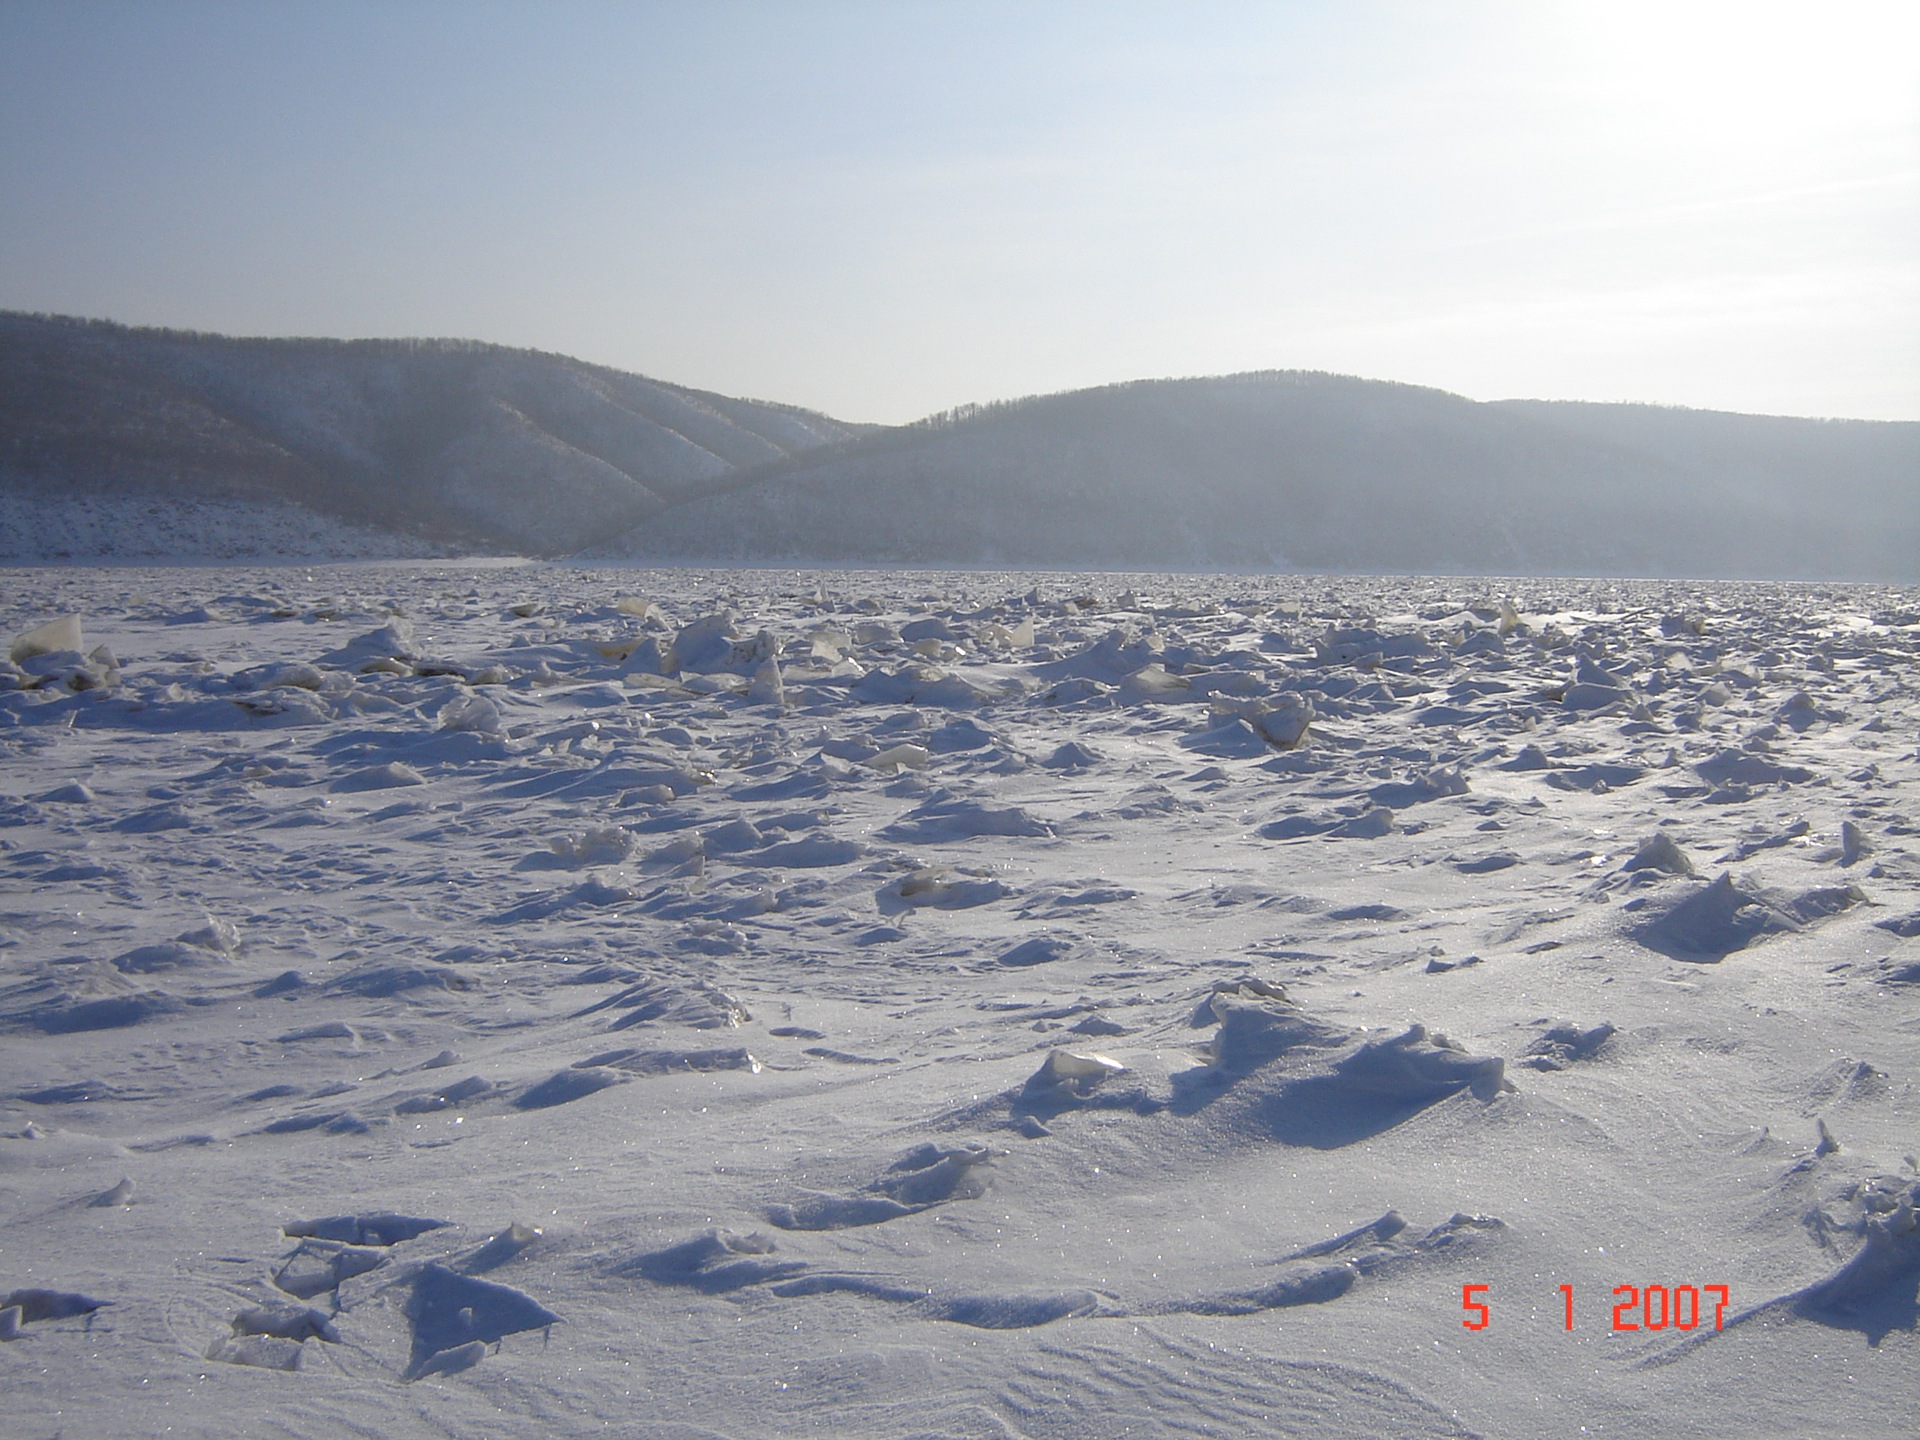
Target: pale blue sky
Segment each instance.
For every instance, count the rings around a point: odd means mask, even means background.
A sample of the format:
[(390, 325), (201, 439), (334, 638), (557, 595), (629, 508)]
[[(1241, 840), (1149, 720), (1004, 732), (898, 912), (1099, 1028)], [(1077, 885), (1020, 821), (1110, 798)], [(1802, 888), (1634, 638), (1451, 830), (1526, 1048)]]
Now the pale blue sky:
[(1701, 3), (1680, 0), (1243, 3), (430, 3), (0, 0), (0, 306), (250, 334), (457, 335), (554, 350), (688, 384), (810, 405), (850, 419), (897, 421), (959, 403), (1131, 378), (1306, 367), (1435, 385), (1472, 396), (1626, 399), (1777, 413), (1920, 419), (1920, 7), (1909, 0)]

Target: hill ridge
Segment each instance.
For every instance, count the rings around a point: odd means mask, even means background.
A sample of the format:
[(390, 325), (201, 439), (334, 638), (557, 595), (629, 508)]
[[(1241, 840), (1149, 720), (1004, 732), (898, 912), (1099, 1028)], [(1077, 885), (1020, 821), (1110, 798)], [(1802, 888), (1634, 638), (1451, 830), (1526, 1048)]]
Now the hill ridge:
[(78, 494), (278, 502), (297, 506), (349, 525), (404, 532), (437, 543), (554, 554), (612, 535), (707, 479), (854, 433), (854, 428), (794, 406), (723, 396), (553, 354), (462, 340), (231, 337), (91, 320), (0, 313), (0, 485), (51, 504)]
[(1893, 579), (1920, 577), (1920, 424), (1759, 416), (1681, 408), (1535, 401), (1476, 402), (1437, 389), (1301, 370), (1130, 382), (955, 410), (740, 472), (668, 506), (631, 534), (591, 549), (587, 558), (1182, 568), (1275, 568), (1385, 573), (1527, 573)]
[(155, 506), (206, 516), (192, 525), (243, 549), (254, 526), (262, 553), (283, 554), (292, 534), (323, 550), (486, 551), (631, 562), (801, 563), (1920, 580), (1920, 423), (1764, 416), (1641, 404), (1469, 399), (1429, 386), (1289, 368), (1185, 378), (1152, 377), (952, 408), (894, 428), (851, 424), (793, 405), (721, 395), (543, 351), (449, 338), (239, 337), (0, 311), (0, 559), (177, 554), (183, 527), (153, 525)]

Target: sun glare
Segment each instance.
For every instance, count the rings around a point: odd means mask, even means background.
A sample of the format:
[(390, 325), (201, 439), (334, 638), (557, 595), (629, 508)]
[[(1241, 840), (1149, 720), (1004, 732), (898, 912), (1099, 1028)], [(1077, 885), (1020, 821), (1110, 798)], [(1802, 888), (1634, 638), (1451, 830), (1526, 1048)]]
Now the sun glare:
[(1585, 91), (1583, 99), (1621, 133), (1737, 151), (1775, 160), (1829, 148), (1845, 138), (1871, 151), (1875, 135), (1910, 138), (1920, 112), (1920, 9), (1900, 2), (1817, 7), (1779, 4), (1621, 4), (1564, 11), (1559, 42), (1566, 46)]

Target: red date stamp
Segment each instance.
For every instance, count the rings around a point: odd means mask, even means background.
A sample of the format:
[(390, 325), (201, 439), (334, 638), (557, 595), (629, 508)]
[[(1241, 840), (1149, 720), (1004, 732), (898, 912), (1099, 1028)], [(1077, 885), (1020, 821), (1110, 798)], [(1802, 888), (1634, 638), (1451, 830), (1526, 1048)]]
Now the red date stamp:
[[(1640, 1286), (1625, 1284), (1613, 1287), (1612, 1330), (1618, 1332), (1692, 1331), (1700, 1326), (1709, 1311), (1702, 1296), (1710, 1298), (1713, 1329), (1723, 1329), (1725, 1312), (1730, 1301), (1730, 1287), (1723, 1285), (1651, 1284)], [(1477, 1332), (1488, 1329), (1492, 1319), (1491, 1293), (1491, 1284), (1466, 1284), (1462, 1286), (1463, 1327)], [(1575, 1328), (1575, 1293), (1571, 1283), (1557, 1287), (1563, 1301), (1564, 1327), (1569, 1332)]]

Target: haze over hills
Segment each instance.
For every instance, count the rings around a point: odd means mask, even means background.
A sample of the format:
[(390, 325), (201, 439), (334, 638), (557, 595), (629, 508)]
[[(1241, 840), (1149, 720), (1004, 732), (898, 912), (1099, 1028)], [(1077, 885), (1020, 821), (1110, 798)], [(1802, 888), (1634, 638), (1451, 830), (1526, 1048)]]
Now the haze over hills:
[(855, 425), (790, 406), (718, 396), (556, 356), (462, 341), (248, 340), (25, 315), (0, 315), (0, 556), (16, 560), (200, 555), (216, 530), (222, 554), (359, 556), (486, 550), (613, 560), (1470, 573), (1920, 579), (1920, 424), (1748, 416), (1644, 406), (1528, 401), (1482, 403), (1419, 387), (1297, 371), (1139, 382), (964, 409), (895, 429)]
[(799, 456), (658, 514), (598, 556), (1158, 568), (1266, 568), (1360, 572), (1917, 578), (1920, 574), (1920, 425), (1758, 417), (1642, 406), (1533, 402), (1478, 403), (1435, 390), (1321, 374), (1269, 372), (1208, 379), (1138, 382), (985, 407)]
[[(86, 511), (111, 519), (148, 515), (158, 499), (220, 514), (284, 518), (289, 507), (323, 520), (321, 539), (363, 545), (382, 535), (440, 549), (563, 553), (629, 528), (643, 516), (723, 475), (858, 433), (860, 429), (793, 407), (729, 398), (552, 355), (463, 341), (244, 339), (16, 314), (0, 314), (0, 493), (13, 503), (11, 532), (36, 515)], [(6, 533), (5, 553), (33, 558), (34, 536)]]

